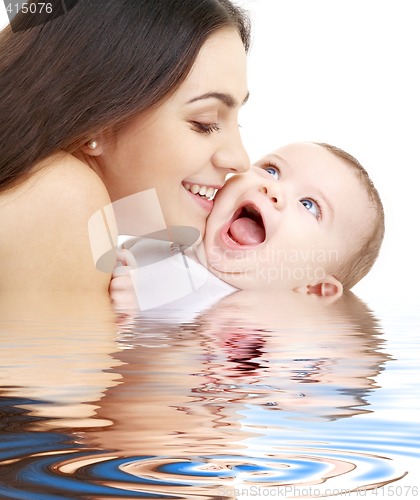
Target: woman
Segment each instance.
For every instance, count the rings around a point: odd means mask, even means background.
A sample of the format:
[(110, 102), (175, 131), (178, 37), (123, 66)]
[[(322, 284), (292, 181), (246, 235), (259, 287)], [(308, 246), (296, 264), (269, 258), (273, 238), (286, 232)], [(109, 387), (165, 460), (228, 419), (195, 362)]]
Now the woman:
[(167, 225), (191, 225), (202, 231), (211, 206), (212, 191), (223, 186), (226, 173), (248, 170), (249, 162), (241, 142), (237, 120), (238, 110), (247, 98), (246, 71), (246, 52), (249, 46), (249, 25), (243, 13), (228, 0), (80, 0), (69, 12), (45, 23), (26, 29), (29, 20), (14, 18), (14, 34), (8, 27), (0, 36), (1, 63), (0, 204), (0, 291), (42, 290), (60, 290), (107, 291), (110, 275), (95, 269), (88, 232), (88, 222), (93, 214), (111, 202), (151, 188), (155, 189)]

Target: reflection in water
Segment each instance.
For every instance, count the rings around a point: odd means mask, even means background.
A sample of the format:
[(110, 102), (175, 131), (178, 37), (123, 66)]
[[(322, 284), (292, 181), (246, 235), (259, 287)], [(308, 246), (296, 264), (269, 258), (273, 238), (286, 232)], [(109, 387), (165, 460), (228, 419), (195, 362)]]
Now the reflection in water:
[[(385, 485), (404, 475), (389, 458), (390, 439), (385, 446), (382, 435), (360, 423), (360, 417), (373, 415), (368, 399), (377, 386), (375, 380), (390, 357), (384, 353), (378, 323), (360, 299), (350, 294), (330, 305), (314, 297), (291, 294), (276, 297), (243, 290), (229, 296), (188, 324), (170, 324), (138, 317), (127, 320), (116, 333), (109, 313), (93, 315), (90, 307), (60, 313), (61, 322), (53, 322), (48, 312), (37, 321), (14, 322), (12, 317), (2, 323), (2, 360), (9, 356), (0, 373), (3, 407), (1, 438), (2, 464), (0, 468), (0, 498), (63, 498), (63, 491), (70, 498), (235, 498), (241, 486), (309, 487), (351, 489)], [(281, 493), (296, 497), (296, 490)]]
[[(220, 385), (228, 378), (234, 377), (239, 389), (242, 384), (250, 389), (244, 392), (244, 398), (263, 403), (272, 409), (291, 412), (295, 418), (331, 420), (367, 411), (361, 407), (368, 405), (364, 398), (375, 386), (374, 378), (380, 372), (387, 357), (381, 350), (377, 323), (364, 304), (352, 294), (332, 305), (325, 305), (315, 297), (303, 297), (293, 294), (280, 298), (246, 291), (228, 297), (212, 311), (202, 318), (202, 323), (199, 329), (207, 337), (209, 349), (218, 346), (224, 356), (223, 369), (215, 371), (214, 376)], [(250, 362), (257, 365), (250, 369)]]
[[(117, 349), (114, 316), (108, 304), (103, 302), (102, 298), (55, 293), (53, 297), (39, 294), (15, 297), (10, 294), (1, 298), (0, 305), (0, 354), (2, 362), (0, 368), (0, 389), (2, 397), (17, 397), (32, 400), (28, 408), (34, 416), (44, 416), (52, 426), (56, 425), (50, 418), (59, 418), (59, 427), (76, 427), (95, 425), (89, 418), (95, 415), (96, 407), (95, 403), (106, 389), (118, 383), (119, 375), (108, 370), (120, 363), (109, 355)], [(27, 407), (21, 403), (18, 408)]]

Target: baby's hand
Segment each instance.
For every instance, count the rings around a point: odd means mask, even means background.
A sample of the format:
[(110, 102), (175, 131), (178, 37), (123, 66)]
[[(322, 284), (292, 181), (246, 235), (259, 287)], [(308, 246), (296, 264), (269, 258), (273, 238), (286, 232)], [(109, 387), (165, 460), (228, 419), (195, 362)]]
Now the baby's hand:
[(134, 256), (126, 249), (117, 249), (117, 265), (114, 269), (109, 287), (109, 291), (112, 303), (115, 309), (121, 310), (139, 309), (139, 305), (130, 274), (130, 270), (136, 269), (137, 265)]

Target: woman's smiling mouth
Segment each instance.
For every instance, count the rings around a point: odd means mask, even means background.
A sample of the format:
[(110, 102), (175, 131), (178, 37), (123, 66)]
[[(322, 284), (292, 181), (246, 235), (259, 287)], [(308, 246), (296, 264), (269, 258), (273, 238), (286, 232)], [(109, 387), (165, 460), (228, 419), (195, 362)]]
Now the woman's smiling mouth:
[(217, 193), (218, 189), (210, 186), (208, 186), (183, 182), (182, 184), (185, 189), (195, 195), (197, 195), (210, 201), (212, 201)]
[(220, 187), (201, 185), (191, 182), (182, 182), (182, 186), (186, 191), (191, 199), (207, 212), (210, 213), (213, 207), (214, 203), (214, 198), (219, 188)]

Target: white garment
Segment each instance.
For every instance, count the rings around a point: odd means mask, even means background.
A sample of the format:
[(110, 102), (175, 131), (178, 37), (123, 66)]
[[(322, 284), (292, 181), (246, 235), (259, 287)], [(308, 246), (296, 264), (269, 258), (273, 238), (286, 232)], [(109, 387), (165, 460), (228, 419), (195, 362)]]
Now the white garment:
[(222, 298), (238, 290), (221, 280), (208, 271), (205, 267), (195, 260), (195, 255), (190, 248), (191, 257), (186, 255), (180, 251), (178, 247), (166, 241), (154, 240), (145, 238), (138, 241), (132, 246), (128, 243), (129, 251), (134, 255), (138, 267), (130, 272), (142, 317), (155, 317), (161, 320), (180, 321), (190, 321), (196, 316), (216, 303)]

